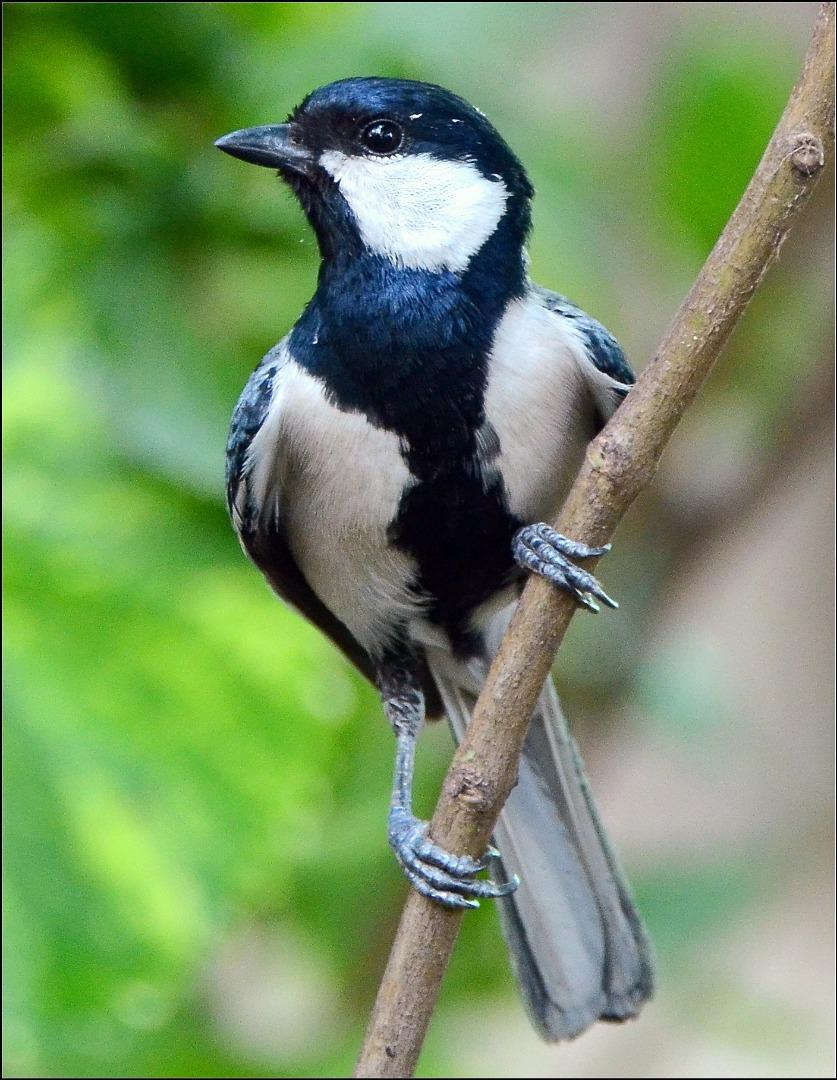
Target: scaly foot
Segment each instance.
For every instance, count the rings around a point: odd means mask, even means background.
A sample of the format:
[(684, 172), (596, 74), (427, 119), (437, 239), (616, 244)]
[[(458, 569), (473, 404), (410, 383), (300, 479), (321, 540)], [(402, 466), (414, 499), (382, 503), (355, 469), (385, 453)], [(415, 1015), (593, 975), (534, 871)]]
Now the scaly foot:
[(395, 806), (390, 809), (388, 828), (389, 841), (406, 876), (416, 890), (448, 908), (479, 908), (479, 899), (494, 898), (511, 894), (520, 883), (516, 875), (508, 882), (501, 884), (476, 879), (475, 875), (485, 868), (487, 859), (498, 855), (497, 849), (490, 848), (484, 861), (478, 861), (466, 856), (455, 856), (428, 839), (428, 823), (418, 819), (401, 807)]
[(602, 588), (594, 576), (576, 565), (571, 560), (579, 558), (598, 557), (607, 553), (611, 546), (591, 547), (568, 539), (543, 522), (525, 526), (516, 533), (512, 542), (512, 551), (515, 559), (521, 567), (541, 575), (557, 587), (571, 594), (579, 604), (593, 612), (600, 611), (596, 599), (614, 609), (619, 606)]

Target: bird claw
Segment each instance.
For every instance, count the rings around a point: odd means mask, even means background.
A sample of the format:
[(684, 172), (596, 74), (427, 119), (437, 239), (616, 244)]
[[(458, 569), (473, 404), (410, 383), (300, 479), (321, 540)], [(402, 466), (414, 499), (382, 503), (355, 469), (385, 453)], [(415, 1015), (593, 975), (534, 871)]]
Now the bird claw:
[(474, 878), (485, 867), (488, 859), (500, 857), (496, 849), (490, 846), (483, 860), (476, 860), (466, 855), (456, 856), (431, 841), (427, 835), (429, 824), (414, 817), (400, 807), (394, 807), (390, 813), (388, 835), (390, 844), (407, 878), (418, 892), (449, 908), (458, 909), (479, 908), (479, 899), (491, 899), (507, 895), (514, 891), (520, 882), (516, 874), (509, 882), (501, 884)]
[(520, 566), (544, 577), (557, 587), (573, 596), (579, 605), (594, 613), (600, 610), (597, 600), (615, 610), (619, 605), (605, 591), (594, 576), (570, 560), (581, 558), (600, 557), (611, 549), (610, 543), (594, 548), (566, 538), (545, 523), (523, 526), (515, 535), (512, 542), (513, 555)]

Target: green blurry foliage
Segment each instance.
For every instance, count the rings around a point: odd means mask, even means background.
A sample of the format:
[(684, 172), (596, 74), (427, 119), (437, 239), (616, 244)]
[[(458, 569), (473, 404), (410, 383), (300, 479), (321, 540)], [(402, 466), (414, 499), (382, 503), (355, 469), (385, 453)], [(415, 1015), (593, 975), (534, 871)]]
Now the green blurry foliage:
[[(583, 25), (585, 5), (357, 4), (127, 4), (13, 4), (5, 7), (7, 712), (6, 803), (6, 1075), (324, 1075), (349, 1068), (406, 888), (384, 842), (392, 746), (374, 696), (315, 632), (271, 597), (236, 545), (222, 505), (223, 447), (231, 406), (255, 361), (289, 326), (312, 290), (318, 255), (291, 197), (262, 170), (240, 167), (212, 149), (213, 139), (233, 128), (280, 119), (309, 90), (336, 77), (362, 73), (404, 75), (446, 83), (484, 107), (530, 166), (538, 189), (533, 275), (596, 311), (640, 357), (665, 325), (632, 322), (632, 269), (646, 280), (657, 262), (672, 301), (689, 281), (745, 184), (784, 100), (797, 62), (780, 41), (764, 36), (744, 56), (695, 26), (671, 42), (640, 117), (617, 135), (602, 116), (552, 100), (547, 76), (550, 41)], [(284, 994), (323, 1004), (327, 1021), (306, 1046), (288, 1036), (261, 1052), (219, 1019), (214, 996), (225, 975), (220, 944), (252, 925), (276, 929), (287, 942)], [(752, 869), (714, 905), (697, 902), (714, 892), (713, 873), (662, 868), (637, 884), (654, 934), (665, 952), (727, 911), (759, 883)], [(609, 678), (630, 679), (632, 622), (654, 598), (654, 571), (620, 582), (634, 609), (605, 642), (591, 624), (577, 630), (567, 661), (568, 694), (584, 704)], [(466, 925), (441, 1006), (512, 991), (494, 915), (486, 909)], [(419, 807), (429, 810), (450, 749), (440, 729), (421, 748)], [(432, 1042), (422, 1069), (445, 1075), (455, 1068), (455, 1049)], [(769, 417), (784, 383), (769, 383), (759, 416)], [(515, 79), (534, 53), (542, 84)], [(742, 364), (729, 378), (755, 383), (744, 349)], [(638, 527), (624, 539), (628, 554), (644, 543)]]

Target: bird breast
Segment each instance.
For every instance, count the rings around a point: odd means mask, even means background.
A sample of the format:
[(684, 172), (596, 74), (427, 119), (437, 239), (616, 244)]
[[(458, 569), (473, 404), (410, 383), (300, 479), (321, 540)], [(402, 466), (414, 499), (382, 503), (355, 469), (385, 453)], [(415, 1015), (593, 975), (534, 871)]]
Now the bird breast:
[(313, 590), (372, 654), (379, 653), (395, 630), (417, 614), (422, 604), (410, 586), (417, 574), (413, 559), (388, 543), (387, 528), (396, 517), (403, 493), (413, 481), (401, 453), (398, 436), (370, 423), (363, 414), (339, 409), (328, 401), (322, 383), (292, 361), (284, 372), (281, 391), (282, 433), (277, 464), (281, 504), (279, 514), (291, 551)]

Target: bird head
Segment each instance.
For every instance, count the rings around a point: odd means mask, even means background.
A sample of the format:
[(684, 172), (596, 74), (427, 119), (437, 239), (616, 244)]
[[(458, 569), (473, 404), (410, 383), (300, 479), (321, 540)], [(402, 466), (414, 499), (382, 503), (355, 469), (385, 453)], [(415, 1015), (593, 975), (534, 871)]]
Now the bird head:
[(529, 202), (533, 191), (521, 163), (485, 116), (458, 96), (433, 84), (377, 77), (345, 79), (325, 86), (308, 95), (284, 123), (241, 129), (223, 137), (214, 144), (229, 155), (276, 170), (295, 192), (317, 235), (324, 260), (367, 253), (380, 256), (400, 267), (461, 273), (503, 222), (507, 239), (502, 247), (522, 251), (529, 225)]

